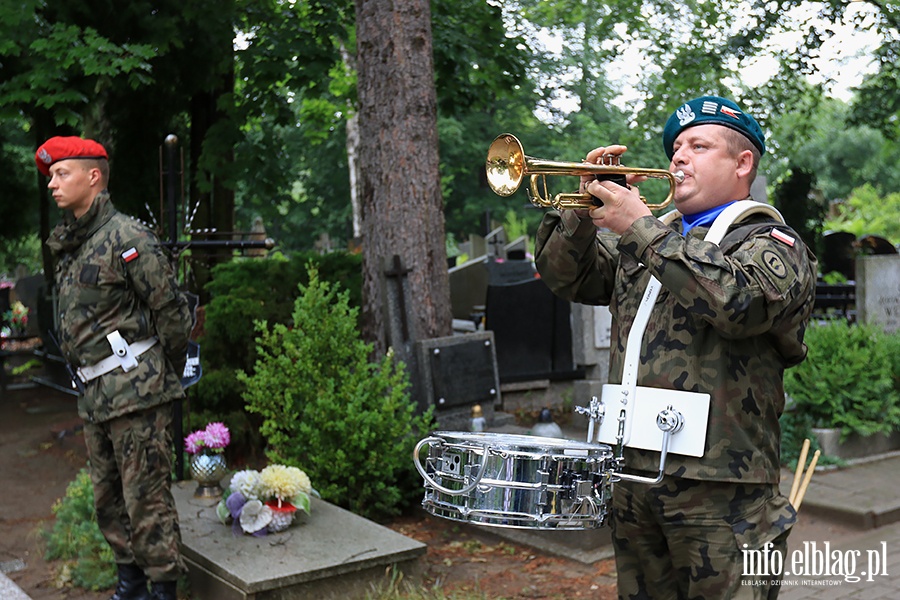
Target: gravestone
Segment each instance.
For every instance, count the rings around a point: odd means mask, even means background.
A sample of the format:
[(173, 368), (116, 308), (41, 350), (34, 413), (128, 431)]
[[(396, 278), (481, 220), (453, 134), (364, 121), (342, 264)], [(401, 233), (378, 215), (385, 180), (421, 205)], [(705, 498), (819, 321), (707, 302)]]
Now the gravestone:
[(45, 283), (44, 275), (34, 275), (21, 278), (17, 281), (14, 289), (14, 293), (17, 299), (23, 303), (29, 310), (29, 316), (27, 325), (24, 333), (29, 336), (35, 336), (39, 335), (38, 322), (37, 318), (39, 298)]
[(504, 259), (506, 258), (506, 254), (507, 236), (504, 227), (500, 226), (492, 230), (485, 236), (486, 250), (487, 255), (495, 258)]
[(857, 316), (861, 322), (881, 325), (885, 332), (892, 333), (900, 330), (900, 255), (895, 254), (867, 256), (859, 257), (856, 262), (856, 296)]
[(232, 528), (221, 523), (216, 515), (215, 500), (194, 497), (193, 492), (197, 485), (195, 481), (181, 481), (171, 486), (181, 525), (181, 553), (188, 567), (188, 576), (191, 583), (191, 597), (195, 600), (285, 600), (289, 598), (313, 598), (325, 600), (365, 599), (375, 587), (387, 583), (391, 572), (403, 574), (406, 580), (418, 578), (421, 569), (417, 561), (426, 551), (425, 545), (322, 500), (313, 497), (309, 514), (283, 532), (259, 537), (232, 533)]
[(484, 237), (474, 234), (470, 234), (468, 241), (460, 244), (461, 251), (469, 256), (471, 261), (488, 255), (488, 245)]
[(409, 318), (409, 309), (412, 305), (407, 278), (412, 269), (405, 266), (399, 254), (384, 258), (382, 273), (382, 288), (388, 345), (393, 349), (398, 359), (406, 365), (410, 380), (410, 395), (416, 402), (420, 411), (425, 410), (427, 404), (424, 399), (422, 379), (415, 347), (418, 336), (414, 321)]
[(473, 405), (479, 404), (488, 426), (494, 422), (494, 405), (500, 402), (500, 388), (494, 337), (491, 331), (473, 333), (423, 340), (419, 342), (419, 363), (422, 367), (423, 385), (428, 404), (435, 407), (435, 416), (441, 429), (469, 431)]
[(454, 319), (468, 320), (472, 319), (475, 312), (483, 312), (489, 278), (486, 256), (481, 256), (449, 269), (449, 279), (452, 315)]
[(595, 306), (572, 303), (571, 308), (572, 314), (573, 360), (576, 366), (584, 370), (584, 378), (573, 382), (573, 394), (576, 405), (587, 405), (593, 396), (600, 396), (603, 384), (608, 381), (612, 317), (607, 306)]
[(756, 201), (764, 203), (768, 203), (767, 184), (767, 177), (759, 175), (755, 178), (751, 185), (750, 196)]
[(508, 243), (505, 248), (506, 257), (511, 260), (526, 260), (528, 257), (528, 236), (523, 235)]
[(500, 379), (503, 383), (543, 379), (576, 378), (579, 374), (572, 360), (572, 335), (570, 319), (570, 303), (555, 296), (540, 279), (534, 278), (508, 285), (489, 285), (487, 295), (485, 328), (494, 332), (497, 348), (497, 359)]
[(857, 252), (855, 248), (856, 236), (850, 232), (840, 231), (832, 231), (824, 233), (822, 244), (823, 250), (821, 258), (821, 273), (826, 274), (834, 272), (840, 273), (849, 281), (855, 280), (855, 256)]

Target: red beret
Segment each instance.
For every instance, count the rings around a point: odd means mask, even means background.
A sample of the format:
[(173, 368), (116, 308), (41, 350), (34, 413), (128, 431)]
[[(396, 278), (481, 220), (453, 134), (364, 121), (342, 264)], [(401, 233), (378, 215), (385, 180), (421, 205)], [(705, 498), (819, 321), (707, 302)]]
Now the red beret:
[(57, 136), (49, 139), (36, 150), (35, 159), (38, 170), (46, 176), (50, 176), (49, 167), (58, 161), (75, 158), (96, 159), (109, 159), (104, 147), (93, 140), (81, 138), (76, 136)]

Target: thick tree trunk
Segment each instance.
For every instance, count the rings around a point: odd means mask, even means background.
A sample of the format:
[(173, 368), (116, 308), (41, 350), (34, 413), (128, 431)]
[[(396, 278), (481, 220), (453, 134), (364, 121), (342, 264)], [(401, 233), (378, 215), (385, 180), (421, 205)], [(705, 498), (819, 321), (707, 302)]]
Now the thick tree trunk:
[(383, 307), (388, 280), (393, 285), (396, 280), (386, 279), (385, 267), (396, 254), (407, 271), (403, 285), (407, 291), (405, 328), (415, 340), (451, 334), (451, 316), (438, 151), (436, 95), (434, 81), (429, 0), (356, 0), (358, 84), (360, 144), (359, 159), (361, 176), (360, 187), (363, 223), (363, 325), (365, 338), (375, 343), (376, 354), (386, 352), (388, 344)]

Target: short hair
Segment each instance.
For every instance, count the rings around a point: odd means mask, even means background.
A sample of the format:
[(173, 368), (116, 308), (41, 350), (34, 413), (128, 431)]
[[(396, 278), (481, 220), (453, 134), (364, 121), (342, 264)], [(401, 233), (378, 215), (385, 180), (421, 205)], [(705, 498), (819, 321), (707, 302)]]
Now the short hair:
[(105, 190), (108, 186), (110, 171), (108, 159), (103, 158), (91, 159), (82, 159), (85, 163), (85, 168), (89, 170), (90, 169), (97, 168), (101, 174), (101, 184)]
[(732, 156), (736, 156), (747, 150), (751, 151), (752, 155), (752, 168), (750, 174), (750, 182), (754, 181), (756, 177), (761, 157), (760, 151), (747, 136), (731, 128), (726, 127), (722, 127), (725, 141), (727, 149)]

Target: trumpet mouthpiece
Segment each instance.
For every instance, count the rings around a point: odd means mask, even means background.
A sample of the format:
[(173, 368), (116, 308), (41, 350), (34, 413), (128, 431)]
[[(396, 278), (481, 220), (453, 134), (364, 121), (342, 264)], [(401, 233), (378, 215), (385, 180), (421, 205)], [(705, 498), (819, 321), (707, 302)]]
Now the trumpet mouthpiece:
[(674, 179), (679, 183), (683, 182), (685, 178), (684, 172), (680, 170), (673, 173), (673, 175)]

